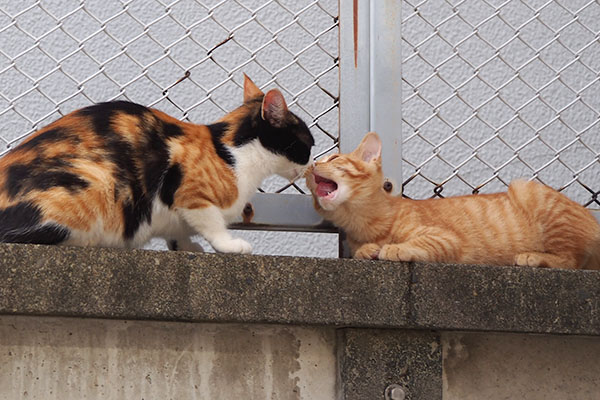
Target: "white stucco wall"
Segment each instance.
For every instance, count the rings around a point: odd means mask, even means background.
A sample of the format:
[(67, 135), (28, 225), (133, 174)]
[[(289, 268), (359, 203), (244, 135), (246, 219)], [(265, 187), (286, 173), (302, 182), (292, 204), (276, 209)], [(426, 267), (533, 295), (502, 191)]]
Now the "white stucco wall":
[[(76, 0), (12, 1), (0, 1), (0, 137), (9, 142), (77, 108), (96, 102), (124, 96), (198, 123), (209, 123), (240, 103), (243, 71), (265, 88), (281, 87), (292, 109), (310, 124), (317, 143), (316, 153), (325, 151), (335, 142), (322, 131), (337, 137), (339, 110), (334, 106), (339, 87), (338, 70), (334, 67), (339, 33), (331, 27), (337, 14), (338, 1), (282, 0), (270, 3), (263, 0), (228, 1), (221, 5), (215, 0), (181, 0), (170, 6), (154, 1), (87, 0), (82, 7)], [(454, 8), (445, 0), (403, 1), (403, 117), (403, 174), (406, 180), (418, 171), (419, 175), (406, 186), (405, 193), (417, 199), (432, 196), (434, 183), (448, 180), (442, 195), (464, 194), (490, 179), (481, 192), (504, 190), (503, 182), (534, 175), (556, 188), (567, 186), (565, 193), (582, 204), (589, 201), (592, 192), (600, 190), (600, 80), (600, 43), (593, 40), (600, 30), (600, 7), (596, 2), (584, 7), (577, 22), (570, 11), (583, 7), (588, 1), (554, 1), (535, 14), (545, 1), (464, 2)], [(246, 232), (238, 233), (253, 243), (256, 253), (337, 257), (337, 234)], [(169, 98), (177, 107), (161, 95), (189, 69), (190, 77), (169, 90)], [(264, 188), (272, 192), (285, 183), (278, 177), (265, 182)], [(496, 17), (487, 19), (502, 4)], [(150, 247), (164, 248), (157, 240)]]
[(535, 177), (556, 188), (568, 186), (563, 192), (583, 205), (593, 197), (584, 185), (596, 193), (600, 185), (600, 95), (600, 43), (596, 40), (600, 27), (600, 6), (597, 2), (573, 1), (519, 1), (463, 2), (454, 7), (444, 0), (415, 1), (403, 1), (403, 35), (404, 123), (402, 129), (405, 179), (419, 169), (420, 175), (406, 187), (405, 194), (419, 199), (432, 195), (434, 186), (423, 177), (438, 183), (446, 181), (442, 195), (464, 194), (490, 180), (480, 192), (492, 192), (506, 189), (504, 183), (519, 177)]

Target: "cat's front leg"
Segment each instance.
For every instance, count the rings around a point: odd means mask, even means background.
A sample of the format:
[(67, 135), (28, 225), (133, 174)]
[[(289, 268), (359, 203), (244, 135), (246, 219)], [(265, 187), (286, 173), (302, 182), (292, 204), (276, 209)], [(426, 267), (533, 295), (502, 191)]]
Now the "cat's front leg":
[(425, 249), (406, 243), (402, 243), (398, 244), (386, 244), (382, 246), (377, 259), (383, 260), (400, 261), (408, 262), (415, 261), (432, 261), (429, 253)]
[(378, 258), (383, 260), (402, 261), (409, 262), (413, 261), (422, 262), (454, 262), (460, 260), (460, 248), (461, 244), (456, 235), (441, 229), (429, 227), (413, 232), (414, 237), (404, 242), (383, 245)]
[(381, 246), (376, 243), (365, 243), (358, 247), (354, 253), (353, 258), (360, 259), (377, 259), (381, 250)]
[(200, 209), (182, 209), (178, 210), (183, 219), (197, 232), (203, 236), (212, 246), (216, 251), (226, 253), (237, 253), (248, 254), (252, 252), (252, 247), (249, 243), (242, 239), (232, 237), (227, 229), (227, 224), (220, 210), (215, 205)]

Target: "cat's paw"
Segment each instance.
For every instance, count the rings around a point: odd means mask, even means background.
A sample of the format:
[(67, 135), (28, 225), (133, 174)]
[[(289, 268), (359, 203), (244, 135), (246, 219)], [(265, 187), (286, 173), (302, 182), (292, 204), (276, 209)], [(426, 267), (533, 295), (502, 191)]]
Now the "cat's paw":
[(540, 254), (534, 253), (521, 253), (516, 255), (514, 261), (515, 265), (519, 266), (540, 267), (546, 267), (548, 266), (544, 259)]
[(359, 259), (377, 259), (379, 255), (381, 248), (378, 244), (374, 243), (367, 243), (362, 245), (358, 248), (354, 254), (354, 258)]
[(418, 261), (428, 261), (428, 256), (426, 251), (420, 248), (403, 244), (387, 244), (382, 246), (378, 257), (380, 260), (401, 261), (407, 262)]
[(252, 252), (252, 248), (251, 244), (242, 239), (236, 238), (234, 239), (222, 240), (216, 241), (212, 244), (215, 250), (219, 252), (226, 253), (230, 253), (249, 254)]

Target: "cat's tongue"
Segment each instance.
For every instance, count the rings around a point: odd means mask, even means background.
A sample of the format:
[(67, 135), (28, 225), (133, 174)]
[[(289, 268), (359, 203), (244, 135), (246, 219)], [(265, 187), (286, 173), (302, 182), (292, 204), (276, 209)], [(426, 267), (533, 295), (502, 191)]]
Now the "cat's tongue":
[(323, 178), (319, 176), (315, 176), (315, 180), (317, 184), (317, 188), (316, 189), (317, 195), (321, 197), (325, 197), (336, 191), (338, 187), (336, 183), (334, 181)]
[(322, 197), (324, 197), (335, 191), (337, 189), (337, 185), (333, 182), (323, 182), (318, 184), (317, 189), (317, 194)]

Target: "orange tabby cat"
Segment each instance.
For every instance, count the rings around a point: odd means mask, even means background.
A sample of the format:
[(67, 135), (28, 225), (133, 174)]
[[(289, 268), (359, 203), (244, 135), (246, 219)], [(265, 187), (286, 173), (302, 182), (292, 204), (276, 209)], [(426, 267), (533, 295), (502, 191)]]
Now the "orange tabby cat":
[(392, 196), (383, 190), (384, 179), (381, 166), (381, 140), (372, 132), (366, 135), (357, 149), (348, 154), (335, 154), (316, 164), (307, 178), (307, 183), (313, 194), (315, 207), (319, 213), (346, 232), (353, 256), (357, 258), (431, 262), (446, 262), (544, 267), (600, 269), (600, 226), (588, 210), (547, 186), (530, 181), (516, 181), (510, 184), (507, 192), (464, 196), (441, 199), (413, 200)]

